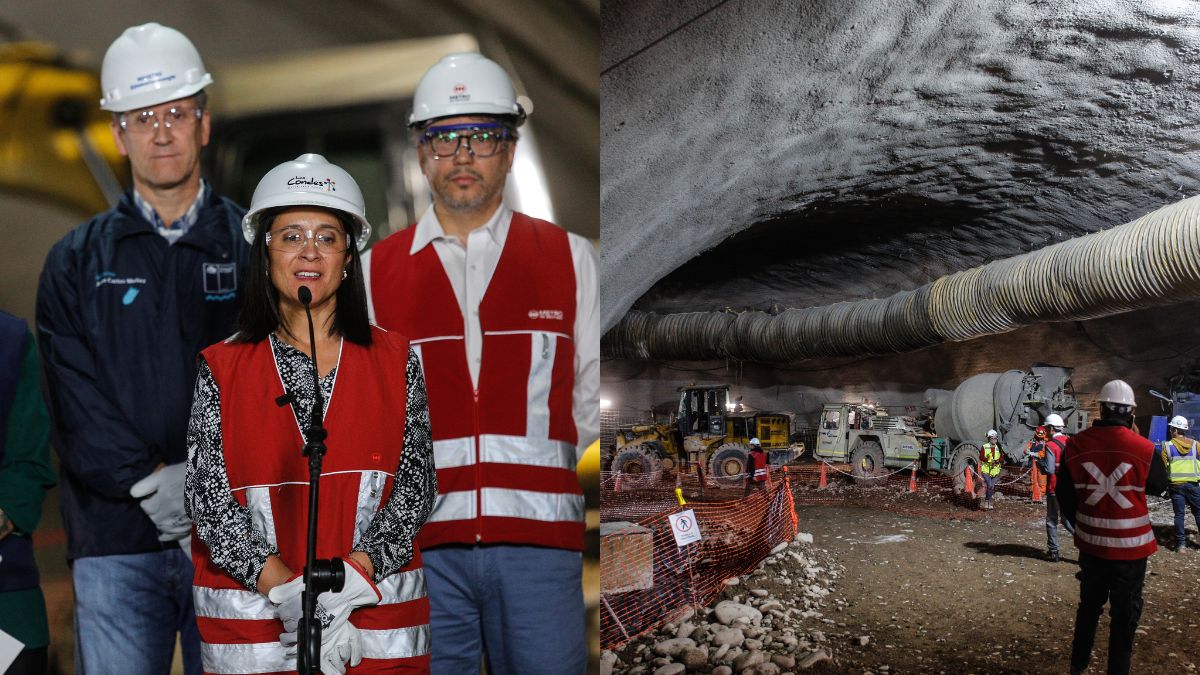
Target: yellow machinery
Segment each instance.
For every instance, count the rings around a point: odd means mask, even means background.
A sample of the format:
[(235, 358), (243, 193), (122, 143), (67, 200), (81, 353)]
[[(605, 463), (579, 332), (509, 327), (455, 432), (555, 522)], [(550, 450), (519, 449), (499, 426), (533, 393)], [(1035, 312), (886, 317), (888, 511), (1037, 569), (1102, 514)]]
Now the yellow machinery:
[(101, 95), (98, 73), (72, 63), (54, 47), (39, 43), (0, 44), (0, 97), (4, 112), (0, 117), (0, 189), (20, 194), (37, 194), (53, 202), (68, 205), (84, 215), (105, 210), (121, 196), (121, 180), (127, 178), (126, 164), (117, 149), (110, 130), (110, 114), (99, 109), (98, 102)]
[(664, 469), (676, 468), (692, 471), (726, 485), (740, 483), (746, 470), (750, 439), (758, 437), (771, 465), (789, 462), (803, 452), (803, 445), (790, 443), (791, 418), (788, 414), (743, 412), (740, 405), (729, 402), (729, 385), (681, 386), (676, 419), (672, 422), (629, 426), (618, 431), (614, 448), (606, 465), (609, 470), (622, 473), (622, 485), (628, 487), (648, 487), (660, 481)]

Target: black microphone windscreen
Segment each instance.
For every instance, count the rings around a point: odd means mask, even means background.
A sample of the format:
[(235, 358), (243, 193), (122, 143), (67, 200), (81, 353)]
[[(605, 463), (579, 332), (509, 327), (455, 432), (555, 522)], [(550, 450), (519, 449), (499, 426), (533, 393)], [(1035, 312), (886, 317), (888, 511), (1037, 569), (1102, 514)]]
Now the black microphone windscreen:
[(312, 300), (312, 295), (310, 289), (306, 286), (300, 286), (298, 292), (298, 298), (301, 303), (306, 306), (310, 304)]

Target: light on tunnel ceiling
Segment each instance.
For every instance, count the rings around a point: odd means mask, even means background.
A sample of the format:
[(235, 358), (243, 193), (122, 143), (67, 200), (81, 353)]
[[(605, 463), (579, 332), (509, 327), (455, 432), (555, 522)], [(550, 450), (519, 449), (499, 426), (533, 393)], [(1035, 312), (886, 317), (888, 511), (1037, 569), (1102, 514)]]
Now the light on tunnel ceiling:
[(600, 405), (601, 409), (606, 409), (611, 408), (612, 404), (611, 400), (602, 398), (600, 401)]
[(543, 165), (532, 130), (526, 126), (522, 131), (516, 150), (511, 171), (511, 180), (509, 185), (514, 194), (510, 195), (510, 203), (514, 209), (540, 219), (555, 222), (550, 196)]

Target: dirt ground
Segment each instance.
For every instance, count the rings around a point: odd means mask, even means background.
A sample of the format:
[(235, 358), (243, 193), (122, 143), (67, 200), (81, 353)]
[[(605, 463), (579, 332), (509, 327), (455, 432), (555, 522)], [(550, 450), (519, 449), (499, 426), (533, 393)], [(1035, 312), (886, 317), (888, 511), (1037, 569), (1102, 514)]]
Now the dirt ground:
[[(815, 547), (826, 550), (844, 569), (825, 605), (825, 617), (834, 623), (824, 628), (834, 659), (813, 668), (813, 672), (1026, 673), (1062, 673), (1068, 670), (1071, 637), (1078, 598), (1078, 553), (1068, 535), (1059, 532), (1064, 559), (1056, 564), (1043, 559), (1045, 548), (1044, 507), (1016, 498), (1001, 500), (992, 512), (966, 511), (947, 496), (898, 495), (884, 487), (877, 496), (887, 509), (802, 504), (811, 493), (797, 490), (799, 531), (813, 533)], [(1163, 548), (1149, 560), (1144, 596), (1145, 604), (1132, 656), (1134, 673), (1184, 673), (1194, 671), (1200, 659), (1200, 647), (1194, 639), (1200, 619), (1195, 609), (1200, 598), (1200, 551), (1193, 546), (1189, 552), (1177, 555)], [(1104, 672), (1109, 624), (1107, 614), (1101, 620), (1089, 673)], [(1160, 545), (1173, 539), (1173, 527), (1156, 527)], [(862, 504), (876, 501), (867, 489), (861, 497)], [(904, 513), (906, 502), (924, 515)], [(858, 637), (870, 636), (867, 646), (859, 646)]]

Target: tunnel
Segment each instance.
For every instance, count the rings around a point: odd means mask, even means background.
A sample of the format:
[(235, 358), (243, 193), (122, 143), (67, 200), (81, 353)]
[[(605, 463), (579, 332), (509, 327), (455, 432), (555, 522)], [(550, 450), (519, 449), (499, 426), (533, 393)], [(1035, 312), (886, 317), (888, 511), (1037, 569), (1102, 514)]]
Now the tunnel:
[[(1035, 2), (728, 2), (606, 2), (602, 13), (601, 92), (601, 303), (603, 338), (602, 396), (614, 421), (646, 420), (669, 408), (678, 386), (727, 382), (747, 408), (793, 412), (798, 426), (813, 423), (823, 403), (872, 401), (900, 407), (918, 407), (928, 387), (951, 388), (974, 374), (1029, 368), (1038, 362), (1072, 367), (1075, 394), (1089, 407), (1103, 383), (1120, 377), (1135, 387), (1141, 415), (1166, 414), (1151, 392), (1196, 389), (1197, 285), (1189, 278), (1165, 296), (1154, 291), (1128, 303), (1099, 298), (1082, 311), (1060, 307), (1075, 289), (1098, 275), (1086, 264), (1031, 294), (1050, 308), (991, 329), (926, 336), (887, 348), (795, 349), (777, 358), (745, 347), (760, 336), (750, 328), (711, 350), (656, 350), (629, 327), (649, 319), (665, 324), (691, 314), (721, 326), (818, 311), (915, 292), (979, 268), (1059, 251), (1105, 235), (1123, 240), (1115, 255), (1152, 266), (1175, 251), (1190, 258), (1195, 219), (1180, 219), (1174, 240), (1157, 233), (1124, 234), (1119, 228), (1196, 194), (1200, 183), (1195, 116), (1200, 102), (1200, 33), (1188, 3), (1089, 2), (1058, 5)], [(1051, 266), (1047, 274), (1067, 274), (1068, 266)], [(1127, 272), (1114, 272), (1114, 283), (1126, 284)], [(663, 344), (679, 332), (666, 329)]]

